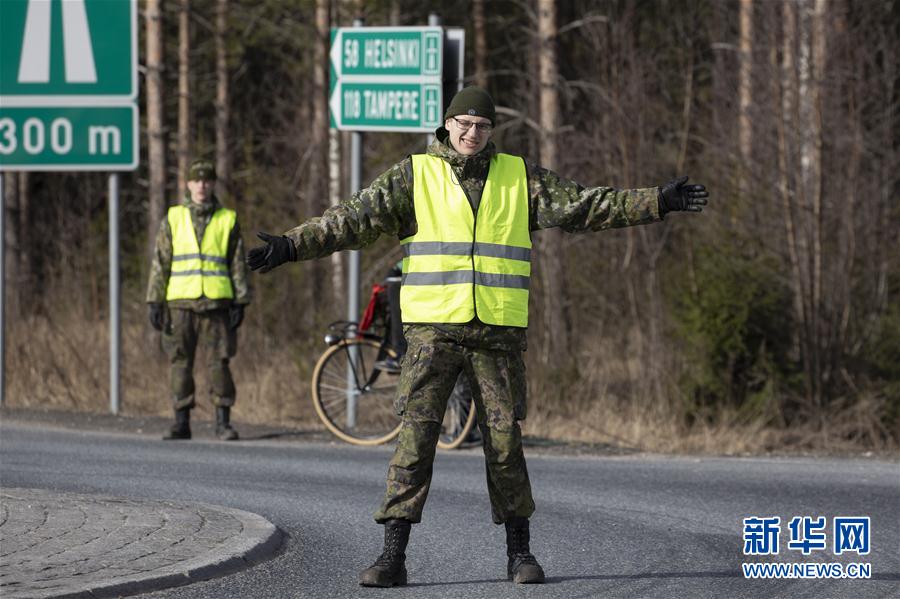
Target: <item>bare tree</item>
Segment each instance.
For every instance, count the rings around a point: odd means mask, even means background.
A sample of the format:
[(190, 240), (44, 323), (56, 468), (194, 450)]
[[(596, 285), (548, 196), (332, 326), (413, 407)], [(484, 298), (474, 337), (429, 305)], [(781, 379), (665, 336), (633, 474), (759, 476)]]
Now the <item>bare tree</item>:
[(487, 40), (485, 12), (485, 0), (473, 0), (472, 7), (472, 18), (474, 33), (474, 81), (476, 85), (486, 89), (488, 84), (487, 67)]
[(1, 207), (5, 212), (4, 224), (6, 229), (0, 233), (5, 244), (4, 251), (4, 264), (6, 281), (11, 282), (11, 285), (6, 285), (9, 313), (14, 316), (19, 314), (21, 299), (21, 291), (19, 284), (21, 274), (19, 269), (22, 240), (20, 236), (19, 187), (19, 177), (17, 172), (5, 172), (0, 174), (3, 180), (3, 196), (5, 205)]
[[(328, 189), (329, 171), (328, 163), (329, 153), (328, 86), (328, 74), (330, 35), (330, 0), (316, 0), (315, 11), (315, 26), (316, 35), (314, 45), (312, 70), (313, 86), (310, 108), (312, 112), (312, 127), (309, 146), (305, 149), (309, 156), (309, 167), (305, 185), (305, 193), (307, 201), (307, 213), (311, 215), (321, 214), (329, 205)], [(306, 287), (309, 305), (313, 305), (326, 299), (322, 296), (326, 283), (325, 265), (317, 261), (308, 265), (307, 270), (311, 281)]]
[[(333, 206), (338, 204), (343, 199), (341, 181), (341, 138), (340, 131), (336, 129), (329, 129), (329, 137), (328, 156), (329, 160), (328, 187), (329, 204)], [(332, 269), (331, 282), (333, 293), (335, 298), (347, 297), (345, 291), (342, 252), (335, 252), (330, 257)]]
[(815, 4), (787, 2), (782, 5), (783, 40), (782, 44), (780, 117), (777, 124), (778, 140), (778, 167), (788, 252), (791, 267), (798, 345), (802, 359), (807, 400), (815, 407), (822, 408), (823, 354), (827, 352), (828, 324), (822, 319), (822, 241), (823, 231), (822, 208), (822, 109), (821, 87), (825, 66), (825, 3), (816, 0)]
[(400, 0), (391, 0), (390, 4), (389, 17), (389, 22), (391, 26), (397, 26), (401, 25), (402, 9)]
[(165, 157), (165, 133), (163, 117), (163, 89), (162, 74), (164, 67), (163, 20), (161, 9), (161, 0), (147, 0), (145, 12), (146, 28), (146, 80), (149, 189), (149, 211), (147, 221), (147, 257), (154, 251), (156, 233), (160, 222), (166, 212)]
[(215, 126), (216, 134), (216, 168), (218, 180), (219, 193), (224, 195), (231, 190), (231, 158), (229, 134), (230, 102), (230, 87), (226, 38), (228, 30), (228, 0), (218, 0), (216, 7), (215, 41), (216, 51), (216, 79), (217, 83), (215, 108), (216, 112)]
[(179, 194), (186, 188), (187, 174), (191, 157), (191, 105), (190, 101), (191, 87), (191, 62), (190, 58), (191, 44), (191, 28), (190, 24), (191, 0), (182, 0), (179, 9), (179, 44), (178, 58), (179, 62), (178, 77), (178, 117), (177, 148), (178, 170), (177, 177)]
[[(779, 115), (776, 122), (777, 134), (778, 177), (789, 262), (792, 274), (791, 283), (795, 316), (799, 325), (795, 332), (797, 349), (804, 362), (808, 359), (808, 336), (805, 331), (808, 309), (804, 302), (805, 292), (805, 280), (798, 241), (798, 235), (793, 206), (794, 201), (789, 162), (789, 135), (793, 130), (795, 101), (797, 93), (794, 72), (795, 64), (793, 44), (797, 33), (797, 20), (795, 3), (787, 2), (782, 5), (782, 31), (783, 38), (780, 69), (774, 65), (773, 71), (780, 71), (780, 97), (775, 97), (775, 114)], [(776, 46), (772, 43), (770, 56), (773, 61), (777, 60)], [(812, 383), (808, 378), (810, 369), (805, 368), (807, 390), (811, 389)]]
[[(558, 228), (541, 232), (537, 253), (542, 281), (542, 300), (544, 323), (544, 338), (541, 350), (542, 362), (555, 369), (568, 362), (571, 354), (569, 343), (569, 324), (567, 314), (567, 290), (565, 272), (563, 233)], [(546, 168), (557, 168), (557, 134), (560, 124), (558, 88), (559, 81), (556, 40), (557, 30), (556, 13), (556, 0), (538, 0), (538, 39), (539, 105), (541, 134), (539, 143), (540, 163)]]
[(740, 164), (737, 170), (739, 178), (738, 187), (742, 200), (746, 201), (749, 192), (748, 185), (748, 168), (752, 159), (752, 122), (750, 112), (753, 101), (752, 84), (753, 51), (754, 45), (753, 32), (753, 0), (740, 0), (740, 35), (739, 43), (740, 53), (739, 98), (738, 135)]

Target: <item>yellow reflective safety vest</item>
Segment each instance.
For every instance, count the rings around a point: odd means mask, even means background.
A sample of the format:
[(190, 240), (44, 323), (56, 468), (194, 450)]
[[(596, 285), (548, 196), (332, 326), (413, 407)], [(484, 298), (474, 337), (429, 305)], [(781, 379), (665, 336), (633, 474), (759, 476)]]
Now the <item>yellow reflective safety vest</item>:
[(531, 247), (527, 176), (523, 158), (498, 153), (492, 159), (477, 214), (473, 210), (450, 165), (439, 157), (427, 155), (412, 155), (415, 213), (418, 229), (416, 234), (400, 241), (404, 254), (402, 269), (401, 312), (404, 323), (467, 323), (474, 318), (491, 325), (527, 327)]
[(172, 234), (173, 253), (171, 269), (166, 294), (167, 300), (196, 299), (202, 296), (212, 299), (230, 299), (234, 298), (227, 257), (229, 237), (236, 221), (236, 213), (231, 209), (220, 208), (213, 214), (204, 232), (202, 242), (198, 244), (189, 209), (185, 206), (173, 206), (168, 209), (168, 221)]

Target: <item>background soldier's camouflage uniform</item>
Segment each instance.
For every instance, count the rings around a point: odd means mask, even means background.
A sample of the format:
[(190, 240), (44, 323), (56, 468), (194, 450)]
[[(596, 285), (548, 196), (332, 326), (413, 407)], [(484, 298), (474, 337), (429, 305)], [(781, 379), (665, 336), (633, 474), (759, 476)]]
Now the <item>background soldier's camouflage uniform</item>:
[[(248, 304), (250, 300), (250, 286), (240, 229), (236, 221), (229, 239), (227, 259), (235, 299), (212, 299), (204, 297), (190, 300), (181, 299), (168, 302), (168, 314), (162, 336), (162, 345), (171, 361), (171, 390), (175, 410), (195, 406), (195, 390), (192, 372), (198, 341), (204, 346), (211, 379), (212, 402), (217, 406), (232, 406), (235, 401), (235, 389), (228, 362), (236, 350), (236, 332), (230, 328), (228, 310), (234, 304)], [(168, 220), (164, 218), (160, 223), (149, 279), (146, 303), (165, 303), (173, 252), (172, 235)], [(213, 214), (221, 205), (215, 196), (203, 204), (194, 203), (187, 194), (182, 204), (189, 208), (193, 225), (199, 243)]]
[[(409, 342), (398, 389), (397, 407), (404, 415), (397, 448), (390, 464), (385, 498), (375, 517), (378, 523), (396, 517), (419, 522), (430, 484), (435, 446), (445, 406), (459, 372), (465, 368), (472, 380), (478, 418), (484, 439), (493, 520), (499, 524), (514, 516), (530, 516), (534, 509), (517, 420), (526, 417), (525, 369), (521, 354), (526, 348), (525, 328), (490, 326), (476, 320), (468, 324), (408, 325), (405, 329)], [(298, 260), (324, 257), (338, 250), (366, 248), (384, 233), (402, 239), (416, 233), (412, 162), (407, 156), (345, 202), (285, 233), (295, 246)], [(530, 230), (558, 227), (570, 232), (596, 231), (660, 221), (657, 188), (618, 190), (607, 187), (585, 188), (546, 169), (527, 163)], [(476, 155), (466, 157), (449, 146), (447, 130), (441, 128), (427, 153), (445, 159), (476, 210), (496, 148), (492, 142)]]

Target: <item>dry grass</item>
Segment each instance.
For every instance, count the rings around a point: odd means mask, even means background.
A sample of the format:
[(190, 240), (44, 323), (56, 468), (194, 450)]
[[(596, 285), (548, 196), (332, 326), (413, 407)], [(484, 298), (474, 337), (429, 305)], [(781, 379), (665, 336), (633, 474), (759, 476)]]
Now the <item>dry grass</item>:
[[(27, 317), (10, 323), (7, 353), (7, 404), (12, 407), (105, 412), (109, 411), (109, 330), (106, 322), (86, 322), (74, 315), (55, 314)], [(266, 423), (295, 426), (310, 425), (318, 422), (309, 397), (308, 383), (314, 359), (298, 355), (282, 344), (265, 349), (265, 360), (255, 359), (264, 353), (265, 340), (246, 335), (247, 329), (241, 331), (238, 354), (232, 361), (232, 371), (237, 387), (238, 400), (234, 410), (235, 420), (258, 424)], [(171, 416), (168, 361), (160, 346), (160, 336), (144, 325), (143, 305), (123, 313), (121, 371), (121, 414)], [(195, 373), (197, 408), (194, 414), (201, 419), (213, 419), (213, 411), (202, 349), (196, 357)]]
[[(623, 352), (598, 344), (597, 350), (581, 357), (584, 364), (579, 379), (562, 392), (539, 364), (529, 364), (529, 415), (524, 428), (526, 435), (663, 453), (752, 454), (774, 451), (846, 451), (896, 449), (878, 417), (881, 404), (872, 395), (834, 403), (825, 411), (811, 411), (803, 426), (784, 429), (747, 421), (734, 411), (722, 410), (713, 419), (688, 426), (677, 402), (656, 400), (642, 391), (640, 365), (620, 357)], [(108, 328), (106, 321), (87, 322), (78, 314), (27, 317), (9, 323), (7, 355), (7, 400), (8, 406), (103, 413), (109, 410), (108, 381), (109, 377)], [(266, 336), (251, 325), (241, 329), (238, 354), (231, 364), (239, 395), (234, 413), (236, 421), (292, 427), (321, 427), (310, 401), (309, 382), (313, 365), (323, 347), (312, 342), (305, 344)], [(122, 414), (170, 416), (167, 361), (159, 346), (159, 335), (144, 325), (143, 305), (132, 305), (123, 313), (122, 354)], [(198, 419), (213, 418), (202, 351), (196, 361)], [(529, 352), (532, 361), (537, 352)]]

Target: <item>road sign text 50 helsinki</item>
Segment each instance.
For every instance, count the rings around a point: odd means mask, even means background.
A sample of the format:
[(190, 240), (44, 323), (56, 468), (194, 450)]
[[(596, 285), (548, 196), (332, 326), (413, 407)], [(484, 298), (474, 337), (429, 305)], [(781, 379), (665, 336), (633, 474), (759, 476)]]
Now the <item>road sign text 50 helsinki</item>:
[(134, 170), (138, 163), (137, 56), (137, 0), (0, 0), (0, 170)]

